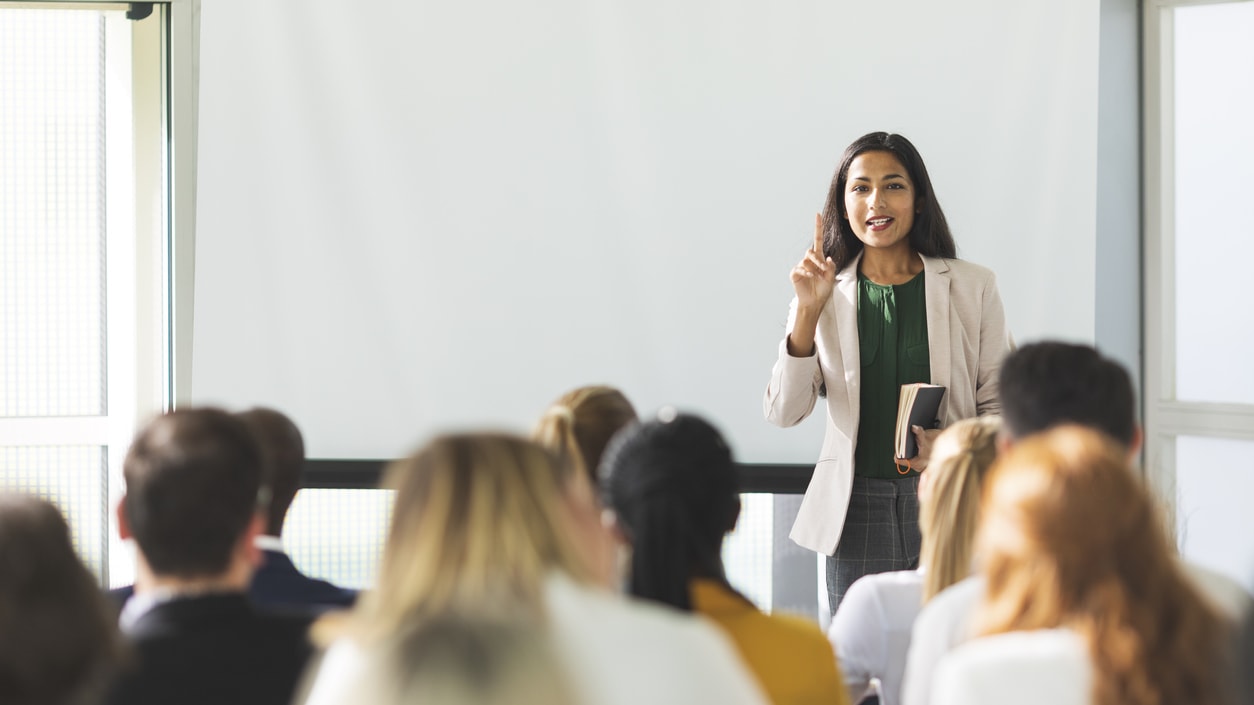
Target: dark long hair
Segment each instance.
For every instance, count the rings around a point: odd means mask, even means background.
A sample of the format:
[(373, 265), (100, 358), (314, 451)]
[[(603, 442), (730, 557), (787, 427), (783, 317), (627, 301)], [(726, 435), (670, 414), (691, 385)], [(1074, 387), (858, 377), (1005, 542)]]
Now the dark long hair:
[(622, 530), (627, 534), (633, 548), (628, 592), (638, 597), (657, 601), (685, 610), (691, 611), (689, 580), (698, 576), (725, 582), (721, 557), (722, 539), (734, 526), (740, 510), (739, 481), (730, 450), (718, 430), (699, 417), (682, 415), (636, 424), (620, 433), (607, 449), (600, 472), (607, 505), (616, 513)]
[(846, 148), (832, 182), (823, 212), (824, 226), (824, 255), (832, 258), (838, 272), (846, 266), (862, 251), (864, 246), (854, 233), (847, 218), (844, 201), (844, 194), (852, 161), (863, 153), (878, 151), (890, 153), (905, 167), (915, 190), (915, 216), (908, 240), (912, 248), (920, 254), (932, 257), (956, 258), (956, 247), (922, 158), (912, 143), (901, 135), (884, 132), (873, 132), (860, 137)]
[(47, 501), (28, 495), (2, 492), (0, 498), (0, 622), (0, 702), (18, 705), (96, 703), (126, 656), (114, 611), (93, 577), (74, 551), (69, 528), (59, 510)]

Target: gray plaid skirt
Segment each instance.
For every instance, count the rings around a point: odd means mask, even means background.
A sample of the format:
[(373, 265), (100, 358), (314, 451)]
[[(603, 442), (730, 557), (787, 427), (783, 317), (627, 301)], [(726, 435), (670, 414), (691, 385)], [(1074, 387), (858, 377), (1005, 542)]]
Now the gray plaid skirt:
[(917, 568), (921, 542), (918, 521), (919, 508), (917, 494), (919, 475), (915, 473), (898, 479), (878, 479), (855, 476), (843, 531), (836, 551), (828, 557), (826, 575), (831, 609), (833, 614), (851, 584), (864, 575)]

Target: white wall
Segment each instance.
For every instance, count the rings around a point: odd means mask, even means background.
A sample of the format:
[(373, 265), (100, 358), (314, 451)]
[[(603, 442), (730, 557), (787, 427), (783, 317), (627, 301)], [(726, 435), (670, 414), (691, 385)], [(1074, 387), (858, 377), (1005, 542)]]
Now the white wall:
[(1142, 297), (1141, 292), (1142, 246), (1141, 175), (1140, 8), (1140, 0), (1101, 0), (1097, 167), (1097, 225), (1095, 291), (1095, 344), (1102, 352), (1125, 365), (1139, 389), (1142, 376)]
[(790, 299), (787, 271), (805, 248), (841, 149), (861, 133), (884, 128), (910, 136), (926, 159), (963, 256), (998, 271), (1011, 327), (1020, 341), (1047, 336), (1093, 341), (1096, 267), (1099, 0), (1060, 0), (1048, 3), (883, 1), (874, 3), (589, 1), (443, 3), (377, 2), (368, 12), (328, 0), (204, 0), (202, 7), (193, 400), (239, 406), (263, 402), (290, 411), (306, 432), (312, 457), (388, 457), (403, 453), (435, 429), (487, 425), (525, 429), (548, 401), (567, 388), (591, 382), (616, 383), (646, 411), (668, 402), (707, 413), (728, 433), (745, 462), (812, 462), (818, 449), (818, 424), (783, 432), (762, 421), (760, 402)]

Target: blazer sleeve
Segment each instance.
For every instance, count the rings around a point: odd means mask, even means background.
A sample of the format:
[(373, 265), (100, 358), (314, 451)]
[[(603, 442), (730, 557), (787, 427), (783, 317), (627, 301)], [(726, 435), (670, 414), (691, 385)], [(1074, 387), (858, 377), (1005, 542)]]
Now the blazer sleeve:
[(994, 275), (990, 271), (988, 280), (982, 290), (979, 345), (976, 386), (976, 411), (979, 416), (999, 414), (1001, 409), (998, 386), (998, 377), (1002, 361), (1014, 348), (1013, 339), (1007, 327), (1003, 305)]
[[(788, 427), (798, 424), (812, 412), (819, 397), (819, 390), (823, 380), (817, 351), (806, 357), (794, 357), (787, 352), (787, 333), (780, 343), (777, 360), (773, 368), (770, 380), (764, 396), (763, 407), (766, 419), (777, 426)], [(786, 330), (789, 334), (794, 327), (798, 303), (795, 297), (791, 303)]]

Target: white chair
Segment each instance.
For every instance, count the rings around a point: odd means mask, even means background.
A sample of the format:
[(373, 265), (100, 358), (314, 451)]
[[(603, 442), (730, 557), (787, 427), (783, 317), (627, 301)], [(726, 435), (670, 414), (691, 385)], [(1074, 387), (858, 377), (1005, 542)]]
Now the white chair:
[(1093, 685), (1092, 667), (1086, 644), (1072, 631), (1058, 629), (1008, 633), (974, 639), (958, 647), (942, 659), (937, 667), (932, 702), (938, 705), (1090, 705)]

